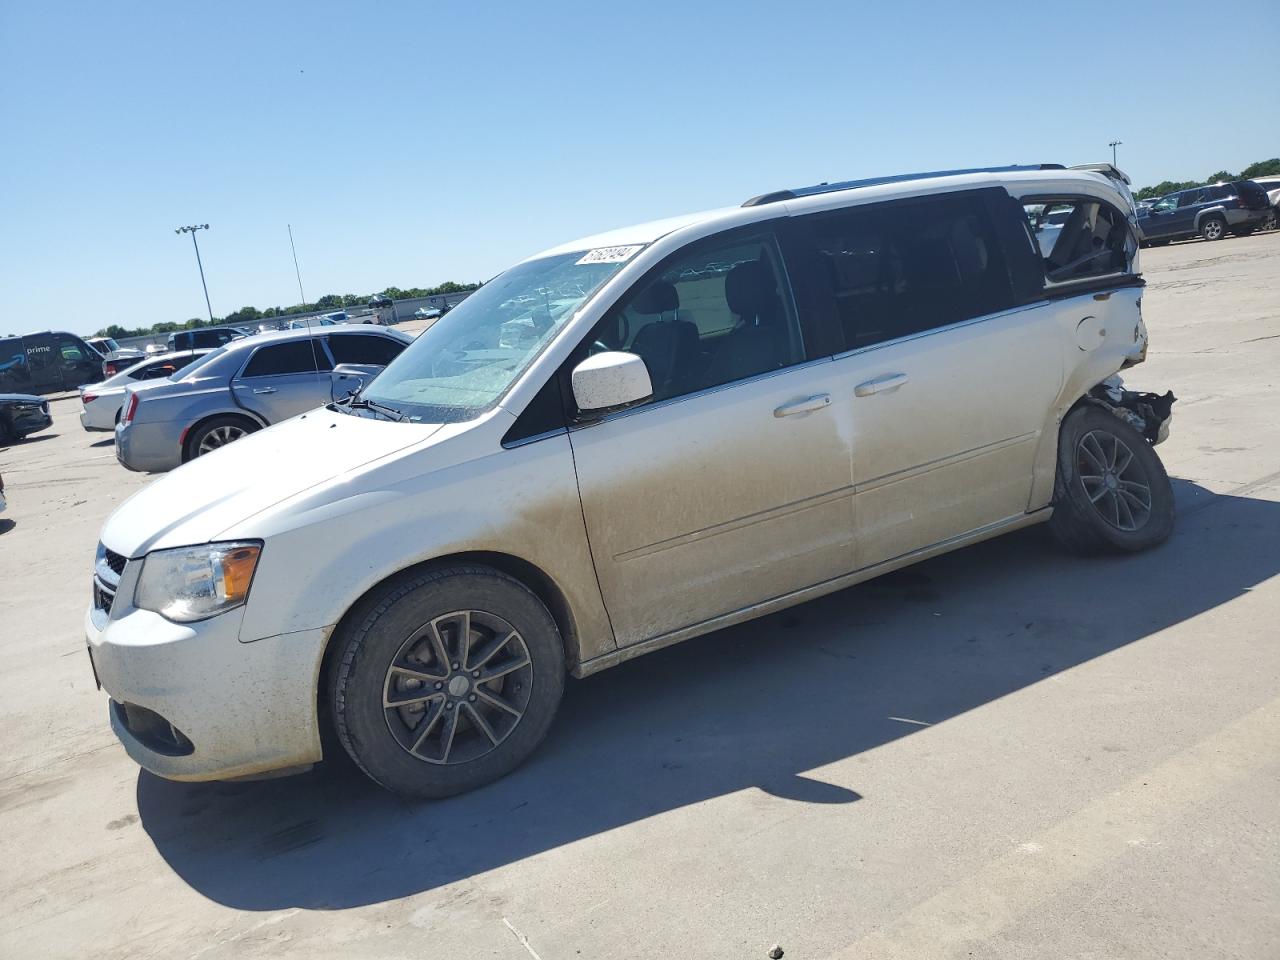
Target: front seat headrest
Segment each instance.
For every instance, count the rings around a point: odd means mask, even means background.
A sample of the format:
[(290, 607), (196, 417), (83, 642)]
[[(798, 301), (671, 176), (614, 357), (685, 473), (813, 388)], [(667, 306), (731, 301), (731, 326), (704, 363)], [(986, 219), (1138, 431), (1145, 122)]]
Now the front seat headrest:
[(655, 315), (678, 310), (679, 306), (679, 296), (674, 284), (665, 280), (659, 279), (654, 281), (639, 294), (632, 303), (632, 309), (639, 314), (648, 315)]
[(739, 262), (725, 277), (725, 297), (731, 312), (744, 320), (750, 321), (762, 318), (768, 311), (768, 307), (774, 295), (772, 272), (767, 265), (757, 260)]

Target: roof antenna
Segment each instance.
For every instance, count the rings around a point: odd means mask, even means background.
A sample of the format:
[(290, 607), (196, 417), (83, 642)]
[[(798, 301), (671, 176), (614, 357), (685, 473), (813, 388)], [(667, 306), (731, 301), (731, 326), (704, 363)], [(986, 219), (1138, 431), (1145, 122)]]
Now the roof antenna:
[[(320, 381), (320, 374), (318, 357), (315, 338), (312, 334), (311, 316), (309, 315), (304, 318), (313, 361), (313, 369), (318, 387)], [(287, 224), (297, 280), (302, 301), (302, 307), (305, 312), (307, 306), (302, 284), (291, 225)], [(332, 401), (332, 386), (329, 397)]]

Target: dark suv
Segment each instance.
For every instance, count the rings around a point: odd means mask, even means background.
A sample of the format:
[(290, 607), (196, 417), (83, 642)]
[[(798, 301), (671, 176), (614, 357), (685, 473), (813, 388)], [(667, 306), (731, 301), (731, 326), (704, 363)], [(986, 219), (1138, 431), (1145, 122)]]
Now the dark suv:
[(1237, 236), (1248, 236), (1267, 219), (1269, 211), (1267, 194), (1259, 185), (1246, 180), (1190, 188), (1163, 197), (1148, 209), (1138, 211), (1138, 224), (1148, 245), (1167, 243), (1172, 240), (1200, 236), (1207, 240), (1220, 240), (1229, 232)]
[(234, 340), (243, 338), (244, 334), (232, 327), (206, 327), (172, 333), (167, 338), (167, 352), (219, 347)]

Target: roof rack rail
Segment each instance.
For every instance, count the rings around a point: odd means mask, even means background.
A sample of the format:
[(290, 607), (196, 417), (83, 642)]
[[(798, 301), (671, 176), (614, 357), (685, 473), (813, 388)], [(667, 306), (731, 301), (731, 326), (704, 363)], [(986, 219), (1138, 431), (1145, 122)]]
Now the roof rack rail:
[(811, 186), (774, 191), (753, 197), (742, 203), (741, 207), (751, 207), (791, 199), (865, 187), (923, 179), (979, 173), (997, 173), (1044, 170), (1065, 170), (1065, 165), (1053, 163), (1042, 164), (1012, 165), (933, 171), (831, 183), (823, 183)]

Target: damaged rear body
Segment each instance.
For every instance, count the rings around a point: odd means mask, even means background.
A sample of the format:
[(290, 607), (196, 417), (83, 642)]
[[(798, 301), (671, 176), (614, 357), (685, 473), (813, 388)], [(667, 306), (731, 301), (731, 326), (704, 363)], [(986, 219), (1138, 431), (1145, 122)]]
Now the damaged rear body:
[(1089, 390), (1088, 401), (1106, 409), (1134, 428), (1152, 445), (1157, 445), (1167, 439), (1172, 418), (1172, 406), (1176, 398), (1171, 390), (1162, 395), (1125, 389), (1121, 378), (1115, 374)]

